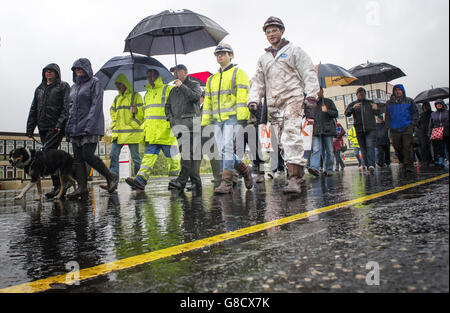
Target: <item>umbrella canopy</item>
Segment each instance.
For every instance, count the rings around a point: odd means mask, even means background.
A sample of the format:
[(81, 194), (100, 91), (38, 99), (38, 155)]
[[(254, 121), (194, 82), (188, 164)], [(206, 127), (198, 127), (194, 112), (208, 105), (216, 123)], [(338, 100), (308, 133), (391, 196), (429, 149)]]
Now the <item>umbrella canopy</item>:
[(228, 34), (219, 24), (204, 16), (188, 10), (167, 10), (158, 14), (147, 17), (137, 24), (125, 40), (125, 52), (137, 53), (150, 56), (155, 55), (175, 54), (186, 54), (198, 50), (218, 45), (224, 37)]
[(348, 85), (357, 80), (357, 78), (351, 74), (346, 70), (338, 65), (330, 64), (319, 64), (316, 68), (318, 75), (320, 86), (323, 88), (327, 88), (335, 86), (341, 86)]
[[(168, 83), (174, 80), (174, 78), (167, 68), (157, 60), (151, 57), (134, 55), (133, 57), (129, 55), (127, 56), (118, 56), (111, 59), (98, 71), (95, 75), (100, 81), (104, 90), (116, 90), (114, 83), (115, 80), (119, 74), (126, 74), (125, 75), (131, 84), (132, 82), (135, 92), (146, 91), (145, 87), (148, 83), (146, 74), (149, 69), (154, 69), (158, 71), (164, 83)], [(134, 69), (134, 75), (133, 72), (133, 67)], [(133, 81), (133, 76), (134, 78), (134, 84)]]
[(394, 66), (387, 63), (371, 63), (367, 62), (367, 63), (359, 65), (348, 70), (352, 75), (359, 79), (350, 85), (365, 85), (374, 84), (382, 82), (388, 82), (398, 78), (406, 76), (406, 74), (399, 68)]
[(444, 87), (440, 88), (436, 88), (424, 91), (417, 95), (415, 99), (414, 99), (416, 103), (420, 103), (434, 101), (440, 99), (444, 99), (449, 98), (449, 88), (447, 87)]
[(190, 74), (188, 75), (190, 76), (195, 80), (200, 83), (201, 86), (206, 86), (207, 79), (211, 76), (212, 76), (212, 73), (208, 72), (202, 72)]

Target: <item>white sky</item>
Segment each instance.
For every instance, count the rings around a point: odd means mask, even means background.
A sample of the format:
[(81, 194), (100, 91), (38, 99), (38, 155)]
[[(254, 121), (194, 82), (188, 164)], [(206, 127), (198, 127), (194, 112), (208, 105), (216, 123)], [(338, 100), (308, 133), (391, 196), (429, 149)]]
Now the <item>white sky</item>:
[[(413, 98), (421, 91), (435, 87), (449, 87), (449, 0), (393, 0), (367, 1), (355, 0), (285, 1), (249, 0), (206, 1), (194, 0), (185, 1), (177, 0), (153, 1), (129, 0), (125, 1), (109, 0), (37, 0), (32, 1), (2, 1), (0, 12), (0, 131), (25, 132), (29, 108), (36, 88), (41, 82), (42, 68), (49, 63), (58, 63), (62, 72), (62, 79), (73, 85), (70, 67), (77, 58), (84, 57), (90, 59), (95, 73), (110, 58), (123, 54), (124, 41), (136, 24), (146, 17), (168, 9), (188, 9), (211, 18), (231, 34), (223, 40), (233, 46), (236, 57), (234, 61), (252, 77), (254, 73), (257, 59), (268, 45), (262, 30), (263, 23), (271, 15), (281, 18), (286, 26), (285, 38), (302, 47), (310, 56), (315, 64), (320, 62), (337, 64), (347, 69), (367, 61), (389, 63), (401, 68), (408, 76), (394, 81), (405, 85), (407, 95)], [(178, 56), (178, 62), (186, 65), (191, 73), (202, 71), (216, 72), (218, 68), (213, 55), (214, 47)], [(116, 93), (108, 90), (104, 98), (105, 119), (109, 120), (109, 108)], [(174, 56), (153, 56), (169, 68), (174, 65)]]

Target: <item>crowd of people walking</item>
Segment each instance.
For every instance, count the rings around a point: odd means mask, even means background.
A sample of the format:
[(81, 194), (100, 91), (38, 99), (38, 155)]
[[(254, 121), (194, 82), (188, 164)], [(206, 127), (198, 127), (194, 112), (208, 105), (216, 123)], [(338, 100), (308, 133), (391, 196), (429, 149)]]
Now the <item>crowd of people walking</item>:
[[(62, 81), (59, 67), (53, 63), (43, 68), (43, 81), (36, 90), (28, 118), (27, 135), (32, 137), (37, 126), (45, 149), (56, 149), (65, 135), (73, 146), (78, 188), (68, 196), (71, 200), (87, 196), (86, 162), (106, 178), (108, 184), (100, 186), (111, 193), (116, 190), (119, 180), (119, 154), (124, 144), (129, 146), (134, 166), (133, 175), (125, 180), (133, 190), (144, 190), (161, 150), (167, 159), (169, 175), (174, 177), (167, 188), (182, 192), (191, 180), (193, 195), (202, 195), (202, 181), (200, 175), (200, 164), (204, 154), (208, 154), (213, 172), (216, 194), (229, 194), (241, 176), (248, 190), (256, 183), (265, 183), (265, 169), (258, 137), (260, 126), (270, 122), (273, 146), (268, 176), (272, 178), (278, 173), (287, 172), (286, 186), (281, 190), (287, 194), (301, 194), (306, 170), (313, 176), (332, 176), (334, 171), (344, 171), (345, 165), (340, 154), (346, 152), (347, 146), (344, 142), (345, 128), (336, 121), (340, 114), (333, 101), (325, 97), (311, 58), (298, 46), (284, 38), (285, 25), (279, 18), (271, 17), (263, 24), (263, 30), (270, 45), (258, 59), (256, 72), (251, 81), (243, 69), (232, 63), (235, 52), (229, 44), (221, 43), (215, 48), (214, 55), (220, 67), (208, 80), (203, 91), (198, 82), (191, 78), (185, 65), (179, 64), (171, 70), (175, 78), (173, 85), (164, 84), (159, 72), (154, 69), (148, 70), (145, 97), (134, 91), (132, 84), (123, 73), (114, 80), (118, 93), (110, 109), (112, 137), (109, 168), (93, 153), (105, 132), (103, 109), (103, 90), (93, 73), (90, 61), (83, 58), (75, 61), (72, 68), (74, 85), (70, 86)], [(435, 102), (436, 111), (432, 112), (430, 103), (423, 104), (420, 116), (417, 104), (406, 96), (404, 85), (395, 85), (384, 111), (375, 103), (368, 99), (366, 90), (361, 86), (356, 92), (357, 100), (346, 106), (345, 117), (353, 117), (354, 125), (347, 133), (359, 167), (371, 174), (379, 168), (391, 165), (391, 144), (400, 163), (401, 173), (405, 176), (418, 162), (423, 165), (435, 164), (444, 167), (448, 158), (448, 110), (441, 99)], [(311, 151), (305, 150), (301, 128), (301, 124), (314, 125)], [(57, 177), (53, 177), (54, 189), (45, 196), (52, 199), (57, 193), (60, 185)], [(253, 169), (243, 161), (243, 155), (249, 146)], [(145, 151), (142, 158), (138, 147), (145, 143)]]

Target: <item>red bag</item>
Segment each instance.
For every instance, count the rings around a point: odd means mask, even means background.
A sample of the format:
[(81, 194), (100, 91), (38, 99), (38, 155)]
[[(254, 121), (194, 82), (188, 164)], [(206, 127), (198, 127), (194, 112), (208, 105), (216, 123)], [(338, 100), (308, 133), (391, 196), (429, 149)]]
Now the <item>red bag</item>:
[(434, 128), (431, 135), (430, 140), (443, 140), (444, 131), (444, 127), (437, 127), (439, 128)]

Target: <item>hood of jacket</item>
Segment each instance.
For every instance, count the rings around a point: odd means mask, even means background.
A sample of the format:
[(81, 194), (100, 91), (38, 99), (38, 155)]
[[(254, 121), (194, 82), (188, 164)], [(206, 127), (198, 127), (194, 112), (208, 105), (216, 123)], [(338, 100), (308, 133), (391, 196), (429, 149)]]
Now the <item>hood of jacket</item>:
[(126, 90), (124, 94), (132, 93), (133, 92), (133, 88), (131, 84), (127, 78), (126, 75), (121, 73), (117, 77), (114, 81), (116, 83), (121, 83), (126, 86)]
[(73, 72), (73, 82), (75, 83), (80, 82), (80, 79), (78, 79), (75, 73), (75, 68), (79, 68), (83, 69), (86, 73), (86, 76), (82, 77), (81, 78), (81, 82), (86, 81), (93, 77), (94, 76), (91, 63), (87, 58), (80, 58), (74, 62), (72, 67), (71, 69)]
[(149, 90), (161, 88), (164, 84), (162, 80), (161, 76), (157, 76), (159, 77), (155, 80), (154, 84), (155, 86), (154, 88), (150, 83), (145, 86), (146, 89)]
[(394, 99), (396, 99), (395, 94), (395, 90), (398, 88), (402, 90), (403, 94), (402, 100), (404, 98), (406, 98), (406, 92), (404, 86), (402, 84), (398, 84), (393, 87), (393, 91), (392, 94)]
[(61, 80), (61, 74), (60, 69), (58, 65), (54, 63), (51, 63), (49, 64), (43, 68), (42, 73), (42, 82), (46, 84), (45, 71), (48, 69), (52, 70), (56, 72), (56, 77), (55, 82)]

